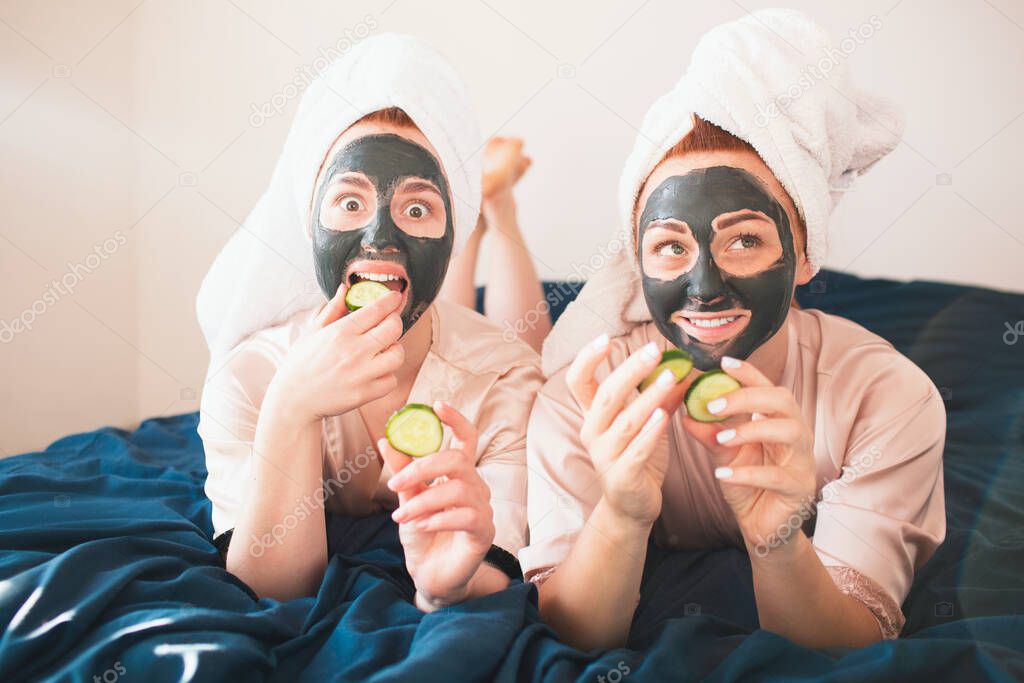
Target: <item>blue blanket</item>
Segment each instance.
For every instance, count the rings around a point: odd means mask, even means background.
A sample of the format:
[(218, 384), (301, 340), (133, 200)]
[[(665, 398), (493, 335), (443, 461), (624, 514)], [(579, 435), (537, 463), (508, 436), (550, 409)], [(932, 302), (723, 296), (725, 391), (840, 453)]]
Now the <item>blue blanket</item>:
[(748, 560), (741, 551), (669, 552), (652, 547), (628, 648), (584, 653), (559, 643), (538, 617), (535, 588), (519, 583), (498, 594), (425, 616), (408, 603), (412, 593), (393, 526), (386, 517), (329, 519), (332, 559), (317, 597), (283, 602), (257, 599), (244, 584), (225, 571), (211, 541), (210, 504), (203, 496), (204, 462), (194, 414), (148, 420), (132, 433), (109, 428), (63, 438), (42, 452), (15, 456), (0, 463), (0, 680), (256, 680), (489, 681), (751, 680), (764, 678), (818, 680), (1024, 680), (1024, 414), (1024, 338), (1009, 334), (1024, 316), (1024, 296), (932, 283), (867, 280), (826, 272), (799, 293), (802, 304), (846, 316), (884, 336), (928, 372), (945, 397), (950, 421), (945, 454), (948, 539), (918, 575), (904, 606), (908, 618), (902, 639), (856, 650), (811, 651), (758, 628)]

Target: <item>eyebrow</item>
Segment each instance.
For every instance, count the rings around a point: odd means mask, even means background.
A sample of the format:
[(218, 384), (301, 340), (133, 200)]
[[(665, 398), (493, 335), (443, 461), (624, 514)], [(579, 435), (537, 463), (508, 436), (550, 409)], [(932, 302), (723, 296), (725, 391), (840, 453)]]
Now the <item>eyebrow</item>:
[(337, 184), (351, 185), (368, 192), (373, 192), (375, 188), (371, 182), (362, 175), (351, 173), (347, 173), (342, 175), (337, 175), (332, 178), (330, 182), (332, 185)]
[(440, 197), (441, 195), (440, 191), (435, 184), (429, 181), (418, 179), (405, 180), (400, 184), (399, 189), (400, 191), (413, 193), (423, 191), (434, 193)]
[(686, 222), (675, 218), (655, 218), (647, 224), (647, 228), (661, 228), (685, 234), (691, 234), (692, 231)]
[(770, 223), (774, 226), (774, 221), (762, 212), (751, 210), (741, 210), (741, 211), (729, 214), (725, 218), (716, 217), (712, 222), (713, 230), (717, 232), (728, 228), (740, 223), (752, 220), (762, 221)]

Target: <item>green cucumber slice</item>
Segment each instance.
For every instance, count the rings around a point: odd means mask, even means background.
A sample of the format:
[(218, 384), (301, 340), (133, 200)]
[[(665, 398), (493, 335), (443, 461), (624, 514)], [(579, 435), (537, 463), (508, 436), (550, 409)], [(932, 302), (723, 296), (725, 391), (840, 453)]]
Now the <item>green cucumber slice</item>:
[(688, 389), (684, 400), (687, 412), (692, 418), (700, 422), (721, 422), (725, 417), (716, 416), (707, 411), (707, 404), (711, 401), (734, 391), (741, 387), (740, 383), (722, 370), (711, 370), (704, 373), (694, 380)]
[(655, 381), (665, 369), (672, 371), (677, 381), (682, 381), (689, 373), (693, 366), (693, 362), (691, 356), (685, 351), (678, 349), (670, 349), (662, 353), (661, 359), (658, 365), (648, 377), (644, 379), (638, 387), (639, 391), (643, 391)]
[(345, 298), (346, 305), (350, 311), (355, 311), (372, 303), (386, 294), (391, 290), (382, 283), (370, 280), (361, 280), (350, 287), (347, 292)]
[(443, 425), (429, 404), (410, 403), (397, 411), (390, 417), (386, 425), (385, 432), (388, 441), (396, 450), (415, 458), (424, 457), (440, 450), (443, 436)]

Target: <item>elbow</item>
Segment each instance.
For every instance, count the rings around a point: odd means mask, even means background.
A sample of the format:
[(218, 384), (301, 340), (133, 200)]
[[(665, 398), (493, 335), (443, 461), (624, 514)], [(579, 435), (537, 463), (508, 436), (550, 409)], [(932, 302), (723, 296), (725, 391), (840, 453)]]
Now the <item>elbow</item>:
[[(325, 567), (316, 566), (312, 563), (304, 567), (287, 566), (287, 562), (269, 560), (265, 557), (257, 558), (239, 553), (232, 553), (230, 547), (225, 564), (226, 570), (245, 583), (259, 599), (268, 598), (284, 602), (290, 600), (315, 595), (324, 575)], [(274, 566), (279, 568), (276, 572)]]

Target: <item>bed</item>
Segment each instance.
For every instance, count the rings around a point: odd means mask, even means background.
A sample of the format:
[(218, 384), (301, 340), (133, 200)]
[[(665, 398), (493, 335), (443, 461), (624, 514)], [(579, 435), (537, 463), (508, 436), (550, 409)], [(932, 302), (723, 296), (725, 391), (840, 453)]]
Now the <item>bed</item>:
[(748, 562), (742, 551), (667, 552), (652, 548), (628, 648), (583, 653), (560, 643), (538, 617), (535, 588), (518, 582), (501, 593), (424, 616), (409, 603), (412, 586), (402, 567), (396, 531), (385, 517), (329, 519), (332, 558), (317, 597), (283, 602), (260, 600), (223, 568), (211, 540), (210, 504), (202, 494), (205, 472), (196, 414), (150, 419), (133, 432), (107, 428), (61, 438), (43, 451), (0, 460), (0, 680), (294, 680), (449, 681), (792, 680), (1024, 680), (1024, 351), (1024, 295), (929, 282), (894, 282), (824, 271), (798, 293), (800, 304), (845, 316), (885, 337), (929, 374), (945, 398), (949, 423), (944, 462), (948, 523), (947, 540), (918, 575), (904, 606), (907, 622), (901, 638), (862, 649), (811, 651), (758, 628)]

